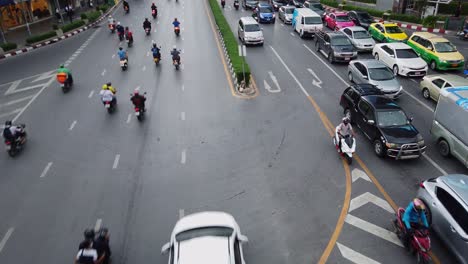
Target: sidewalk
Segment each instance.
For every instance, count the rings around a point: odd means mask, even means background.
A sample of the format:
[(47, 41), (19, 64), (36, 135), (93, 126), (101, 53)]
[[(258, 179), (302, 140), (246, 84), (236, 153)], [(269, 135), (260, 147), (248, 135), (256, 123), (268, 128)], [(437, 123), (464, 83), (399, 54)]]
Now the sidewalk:
[[(29, 26), (32, 35), (29, 35), (26, 25), (21, 26), (11, 30), (7, 30), (4, 32), (4, 36), (7, 42), (12, 42), (17, 44), (18, 48), (22, 48), (26, 46), (26, 39), (31, 36), (39, 34), (48, 32), (54, 30), (52, 25), (56, 24), (59, 27), (70, 23), (70, 19), (64, 13), (63, 16), (65, 23), (59, 23), (56, 17), (52, 16), (32, 23)], [(80, 19), (80, 14), (90, 11), (95, 10), (95, 8), (87, 8), (77, 8), (74, 13), (73, 17), (73, 21)], [(0, 41), (4, 41), (1, 38)]]

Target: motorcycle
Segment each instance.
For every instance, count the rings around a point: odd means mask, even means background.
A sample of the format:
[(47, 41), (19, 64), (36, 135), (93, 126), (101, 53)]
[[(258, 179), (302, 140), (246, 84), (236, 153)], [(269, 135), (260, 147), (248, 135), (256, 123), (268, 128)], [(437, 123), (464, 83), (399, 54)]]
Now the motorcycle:
[(70, 79), (69, 79), (67, 74), (65, 73), (58, 73), (57, 76), (57, 81), (60, 83), (63, 93), (67, 93), (71, 88), (73, 84), (73, 81)]
[(127, 70), (128, 66), (128, 60), (126, 59), (122, 60), (120, 60), (120, 66), (122, 70), (123, 71)]
[(176, 70), (179, 70), (179, 67), (180, 63), (178, 59), (173, 59), (173, 65), (174, 65)]
[(116, 105), (117, 104), (116, 99), (115, 97), (103, 97), (102, 100), (103, 103), (109, 114), (110, 114), (115, 111)]
[(176, 27), (175, 26), (174, 31), (177, 37), (178, 35), (179, 37), (180, 31), (180, 27)]
[[(341, 156), (345, 157), (349, 165), (352, 163), (352, 157), (356, 147), (356, 143), (355, 139), (352, 135), (348, 135), (340, 138), (338, 134), (338, 127), (336, 127), (335, 131), (335, 135), (333, 138), (333, 145), (334, 143), (336, 149)], [(339, 144), (341, 140), (341, 150)]]
[(153, 57), (154, 63), (155, 61), (156, 66), (158, 66), (160, 62), (160, 54), (159, 54), (155, 57)]
[(145, 32), (147, 36), (150, 35), (151, 31), (151, 28), (145, 28)]
[(120, 41), (123, 41), (124, 37), (124, 33), (118, 32), (118, 36)]
[(25, 124), (20, 124), (19, 127), (20, 128), (18, 132), (16, 132), (21, 134), (21, 136), (14, 142), (13, 142), (9, 140), (5, 140), (6, 149), (10, 157), (15, 157), (23, 148), (23, 147), (27, 140), (27, 135), (25, 129)]
[(131, 38), (126, 38), (126, 41), (129, 48), (131, 47), (133, 43), (133, 39)]
[[(429, 253), (431, 249), (431, 241), (429, 235), (428, 229), (416, 229), (414, 233), (410, 239), (409, 248), (411, 253), (415, 254), (417, 258), (417, 263), (426, 264), (430, 263), (431, 259)], [(400, 207), (397, 212), (396, 217), (392, 222), (395, 228), (395, 231), (400, 240), (404, 243), (403, 239), (405, 230), (404, 222), (402, 221), (402, 217), (406, 209)]]
[(463, 29), (463, 30), (458, 32), (457, 34), (460, 40), (468, 40), (468, 29)]
[(129, 6), (124, 6), (124, 10), (127, 15), (129, 12)]
[(115, 34), (115, 32), (116, 29), (115, 24), (111, 23), (113, 24), (109, 24), (108, 27), (113, 35), (114, 32)]
[(157, 15), (157, 9), (152, 9), (152, 13), (153, 19), (156, 19)]
[(221, 0), (221, 5), (224, 10), (225, 7), (225, 0)]
[(235, 0), (237, 1), (234, 1), (234, 6), (237, 11), (239, 8), (239, 1)]

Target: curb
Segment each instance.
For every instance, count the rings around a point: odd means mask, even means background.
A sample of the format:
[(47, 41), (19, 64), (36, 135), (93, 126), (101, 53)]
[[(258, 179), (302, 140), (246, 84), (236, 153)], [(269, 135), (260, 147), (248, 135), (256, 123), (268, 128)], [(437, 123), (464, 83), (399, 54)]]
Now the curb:
[[(411, 29), (420, 32), (427, 32), (434, 33), (447, 34), (451, 32), (444, 29), (428, 28), (424, 27), (421, 25), (409, 24), (398, 22), (391, 22), (397, 24), (399, 27), (407, 29)], [(327, 13), (338, 11), (340, 11), (335, 8), (323, 5)], [(392, 21), (385, 21), (381, 18), (375, 18), (374, 16), (374, 21), (377, 22), (385, 22), (387, 23)], [(347, 12), (345, 11), (344, 11), (342, 12)]]
[(82, 32), (94, 27), (104, 19), (106, 18), (108, 14), (114, 10), (118, 5), (118, 4), (110, 8), (110, 9), (94, 22), (83, 27), (75, 30), (72, 32), (64, 33), (64, 35), (60, 37), (53, 38), (53, 39), (36, 44), (32, 45), (32, 46), (19, 49), (14, 51), (10, 51), (6, 52), (2, 55), (0, 55), (0, 60), (28, 52), (35, 49), (53, 44), (65, 39), (69, 38)]

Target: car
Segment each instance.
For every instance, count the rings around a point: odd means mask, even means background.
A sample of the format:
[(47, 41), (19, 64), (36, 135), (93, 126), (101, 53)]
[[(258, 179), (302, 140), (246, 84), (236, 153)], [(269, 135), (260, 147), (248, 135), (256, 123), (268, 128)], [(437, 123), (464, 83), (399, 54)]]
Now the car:
[(378, 22), (380, 23), (373, 23), (369, 26), (368, 30), (370, 34), (374, 39), (379, 41), (382, 42), (403, 42), (407, 40), (408, 38), (407, 34), (400, 29), (397, 24), (391, 23), (382, 23)]
[(414, 32), (410, 38), (406, 43), (413, 48), (429, 65), (432, 70), (463, 70), (464, 66), (464, 57), (450, 41), (440, 36), (427, 32)]
[(375, 45), (375, 42), (365, 29), (359, 26), (354, 26), (352, 27), (348, 27), (340, 29), (340, 30), (344, 35), (348, 37), (354, 46), (358, 51), (372, 51)]
[(283, 6), (279, 8), (278, 15), (279, 19), (285, 23), (286, 24), (291, 24), (292, 22), (293, 13), (295, 8), (294, 6)]
[(255, 45), (255, 44), (262, 45), (264, 44), (264, 38), (263, 33), (258, 23), (254, 18), (250, 17), (242, 17), (239, 19), (238, 26), (238, 37), (241, 42), (246, 45), (250, 44)]
[(355, 90), (349, 88), (344, 90), (340, 100), (340, 105), (343, 109), (345, 116), (349, 116), (351, 120), (373, 144), (374, 152), (378, 157), (382, 157), (386, 156), (396, 159), (411, 159), (420, 157), (425, 152), (426, 146), (423, 138), (419, 132), (412, 124), (412, 118), (408, 118), (404, 111), (393, 101), (385, 96), (361, 94)]
[(371, 59), (361, 60), (354, 60), (349, 63), (348, 68), (348, 78), (350, 82), (359, 83), (369, 83), (374, 85), (381, 89), (387, 98), (391, 99), (396, 99), (400, 97), (403, 93), (403, 89), (396, 77), (390, 69), (383, 63), (379, 61)]
[(353, 22), (354, 22), (356, 26), (360, 26), (366, 29), (368, 29), (370, 25), (370, 24), (374, 23), (374, 18), (364, 11), (350, 11), (349, 10), (348, 15)]
[(273, 7), (269, 4), (264, 2), (260, 2), (256, 7), (254, 10), (253, 17), (260, 23), (275, 23), (275, 12)]
[(242, 0), (242, 5), (244, 8), (245, 9), (252, 9), (252, 10), (258, 5), (259, 1), (260, 0)]
[(269, 0), (269, 4), (274, 7), (275, 11), (279, 11), (279, 8), (283, 6), (287, 6), (290, 2), (290, 0)]
[(216, 212), (201, 212), (188, 215), (178, 220), (174, 227), (170, 237), (170, 241), (163, 246), (161, 250), (162, 254), (169, 254), (169, 263), (214, 263), (218, 264), (227, 263), (245, 264), (242, 245), (248, 242), (248, 238), (241, 233), (238, 225), (233, 216), (224, 212)]
[(431, 227), (444, 243), (449, 250), (454, 254), (460, 264), (468, 264), (468, 176), (461, 174), (451, 174), (426, 180), (421, 183), (416, 196), (421, 199), (426, 206), (426, 214)]
[(333, 63), (337, 61), (348, 62), (356, 58), (358, 54), (351, 42), (343, 33), (339, 32), (330, 32), (318, 31), (316, 34), (316, 51), (321, 53), (327, 58), (330, 63)]
[(293, 0), (293, 5), (295, 5), (295, 7), (300, 8), (302, 8), (304, 4), (305, 0)]
[(439, 98), (440, 92), (444, 89), (454, 87), (464, 87), (468, 86), (468, 80), (463, 77), (456, 75), (450, 74), (446, 74), (440, 75), (437, 74), (433, 75), (426, 75), (420, 83), (420, 87), (422, 94), (425, 99), (432, 99), (437, 102)]
[(303, 6), (310, 9), (316, 13), (323, 19), (325, 16), (325, 11), (323, 7), (320, 2), (312, 0), (308, 0), (304, 2)]
[(393, 69), (393, 73), (396, 75), (409, 76), (414, 76), (418, 77), (426, 75), (428, 68), (427, 63), (421, 58), (418, 55), (411, 47), (404, 43), (394, 42), (396, 43), (386, 43), (376, 44), (372, 52), (375, 59), (381, 61), (390, 68)]
[(321, 17), (316, 13), (308, 8), (295, 8), (292, 19), (292, 26), (294, 30), (298, 33), (301, 38), (304, 38), (308, 36), (314, 37), (316, 33), (322, 30), (323, 28)]
[(325, 15), (324, 20), (324, 26), (326, 26), (333, 30), (337, 31), (338, 30), (342, 28), (354, 26), (354, 22), (351, 20), (346, 12), (333, 12)]
[[(344, 94), (348, 94), (349, 96), (353, 97), (357, 96), (357, 93), (359, 96), (376, 95), (384, 95), (384, 94), (381, 89), (380, 89), (374, 85), (366, 83), (354, 84), (353, 82), (347, 89), (346, 87)], [(346, 91), (348, 90), (353, 90), (351, 91)]]

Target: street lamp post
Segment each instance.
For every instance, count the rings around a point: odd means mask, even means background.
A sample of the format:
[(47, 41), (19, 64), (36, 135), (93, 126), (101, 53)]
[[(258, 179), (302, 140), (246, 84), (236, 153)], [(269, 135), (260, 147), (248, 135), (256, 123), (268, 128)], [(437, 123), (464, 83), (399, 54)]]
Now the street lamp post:
[[(244, 45), (239, 45), (238, 47), (239, 55), (240, 57), (244, 57), (245, 58), (247, 54), (246, 53), (246, 46)], [(242, 65), (243, 79), (244, 83), (246, 83), (245, 76), (244, 60), (246, 59), (242, 59)]]

